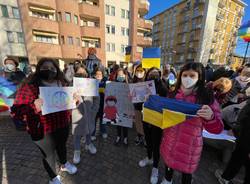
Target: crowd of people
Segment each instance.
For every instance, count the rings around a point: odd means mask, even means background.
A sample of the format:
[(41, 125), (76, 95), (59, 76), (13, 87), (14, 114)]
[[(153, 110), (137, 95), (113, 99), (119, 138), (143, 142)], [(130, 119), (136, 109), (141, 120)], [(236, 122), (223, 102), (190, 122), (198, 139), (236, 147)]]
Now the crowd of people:
[[(220, 134), (224, 128), (237, 138), (235, 148), (224, 172), (218, 170), (214, 172), (220, 184), (229, 184), (244, 165), (246, 170), (244, 184), (250, 184), (250, 103), (249, 99), (250, 93), (250, 64), (246, 64), (235, 71), (222, 67), (215, 70), (209, 64), (205, 67), (199, 63), (187, 63), (177, 72), (173, 66), (166, 64), (161, 69), (153, 67), (149, 69), (144, 69), (139, 61), (127, 68), (122, 68), (117, 65), (113, 66), (109, 74), (96, 56), (96, 50), (91, 48), (87, 59), (69, 64), (61, 71), (56, 61), (46, 58), (40, 59), (37, 65), (31, 66), (27, 76), (18, 69), (18, 62), (11, 58), (5, 59), (3, 76), (20, 87), (14, 96), (14, 103), (11, 109), (11, 116), (17, 127), (24, 125), (34, 143), (42, 153), (44, 167), (50, 179), (49, 184), (60, 184), (61, 180), (56, 171), (56, 153), (59, 159), (61, 170), (73, 175), (78, 171), (76, 166), (81, 160), (81, 142), (85, 142), (85, 150), (94, 155), (98, 152), (94, 142), (97, 138), (97, 124), (99, 124), (101, 137), (105, 140), (108, 136), (107, 128), (103, 121), (103, 111), (105, 100), (105, 88), (107, 80), (122, 83), (136, 83), (154, 80), (157, 95), (164, 97), (199, 104), (203, 107), (197, 112), (197, 117), (186, 120), (182, 123), (164, 130), (143, 121), (143, 103), (133, 103), (135, 115), (134, 124), (137, 135), (133, 144), (145, 146), (147, 156), (137, 162), (140, 167), (152, 166), (152, 172), (150, 178), (150, 183), (155, 184), (159, 181), (158, 167), (161, 156), (165, 165), (165, 175), (161, 184), (172, 184), (174, 171), (182, 172), (182, 184), (192, 184), (192, 175), (198, 167), (203, 146), (202, 130), (206, 129), (209, 133)], [(58, 87), (73, 86), (73, 77), (94, 78), (99, 81), (99, 97), (85, 97), (74, 94), (76, 109), (42, 115), (41, 110), (45, 99), (39, 98), (39, 87)], [(128, 128), (117, 126), (117, 136), (114, 142), (114, 146), (129, 146)], [(72, 156), (73, 164), (67, 160), (67, 149), (66, 145), (70, 131), (73, 136), (72, 145), (75, 152)], [(110, 104), (116, 99), (109, 99)]]

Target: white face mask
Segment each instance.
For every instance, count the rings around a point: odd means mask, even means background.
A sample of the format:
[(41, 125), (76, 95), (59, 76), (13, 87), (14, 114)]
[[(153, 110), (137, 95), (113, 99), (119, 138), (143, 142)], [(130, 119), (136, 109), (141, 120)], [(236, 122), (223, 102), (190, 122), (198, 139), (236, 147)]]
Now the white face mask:
[(245, 92), (247, 97), (250, 97), (250, 87), (248, 87)]
[(15, 71), (15, 66), (12, 64), (6, 64), (5, 66), (5, 70), (8, 71)]
[(137, 72), (136, 75), (137, 78), (142, 79), (144, 76), (144, 72)]
[(182, 80), (182, 84), (184, 88), (189, 89), (195, 86), (198, 80), (198, 78), (194, 79), (193, 79), (189, 77), (182, 77), (181, 80)]

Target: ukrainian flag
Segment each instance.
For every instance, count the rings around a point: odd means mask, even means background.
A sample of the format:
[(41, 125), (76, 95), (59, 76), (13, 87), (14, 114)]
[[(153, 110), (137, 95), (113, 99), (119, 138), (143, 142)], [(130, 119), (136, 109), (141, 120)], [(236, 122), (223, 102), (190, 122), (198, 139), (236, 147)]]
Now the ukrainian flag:
[(150, 96), (148, 100), (144, 103), (143, 114), (143, 121), (163, 129), (171, 127), (183, 122), (188, 119), (196, 116), (198, 110), (201, 109), (201, 105), (189, 103), (183, 101), (179, 101), (175, 99), (171, 99), (163, 97), (152, 95), (154, 96)]
[(129, 46), (124, 49), (126, 50), (125, 57), (125, 62), (128, 62), (128, 64), (131, 60), (131, 54), (132, 48), (133, 47)]
[(144, 47), (143, 52), (142, 67), (146, 69), (153, 67), (159, 68), (160, 70), (160, 63), (161, 53), (161, 49), (159, 48), (145, 48)]

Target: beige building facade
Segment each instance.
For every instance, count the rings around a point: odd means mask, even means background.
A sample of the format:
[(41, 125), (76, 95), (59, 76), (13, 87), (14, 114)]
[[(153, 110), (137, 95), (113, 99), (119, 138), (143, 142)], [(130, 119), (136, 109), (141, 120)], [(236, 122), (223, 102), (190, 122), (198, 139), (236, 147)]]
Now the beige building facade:
[(246, 5), (243, 1), (237, 0), (184, 0), (152, 18), (154, 25), (152, 33), (153, 41), (153, 46), (160, 46), (162, 50), (162, 63), (167, 63), (179, 65), (189, 61), (194, 61), (206, 64), (209, 59), (213, 61), (213, 64), (220, 65), (227, 64), (236, 46), (238, 28), (240, 27), (242, 18), (244, 14), (244, 8)]

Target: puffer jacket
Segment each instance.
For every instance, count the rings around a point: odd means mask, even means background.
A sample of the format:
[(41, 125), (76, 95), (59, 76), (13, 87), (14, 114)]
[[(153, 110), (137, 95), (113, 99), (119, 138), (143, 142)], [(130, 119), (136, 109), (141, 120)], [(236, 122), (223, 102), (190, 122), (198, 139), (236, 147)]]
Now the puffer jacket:
[[(185, 173), (193, 173), (197, 169), (201, 154), (203, 145), (202, 132), (204, 127), (209, 133), (219, 134), (223, 129), (223, 124), (221, 118), (220, 110), (219, 105), (216, 101), (210, 106), (214, 113), (214, 119), (210, 121), (207, 121), (201, 118), (196, 117), (189, 119), (184, 122), (173, 127), (168, 128), (164, 130), (163, 135), (162, 141), (160, 149), (161, 155), (163, 159), (167, 166), (175, 170)], [(178, 91), (175, 98), (181, 100), (192, 103), (196, 102), (195, 92), (186, 97), (182, 91)]]

